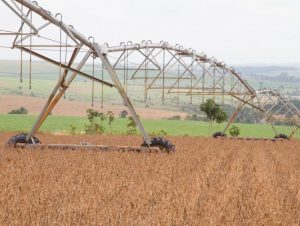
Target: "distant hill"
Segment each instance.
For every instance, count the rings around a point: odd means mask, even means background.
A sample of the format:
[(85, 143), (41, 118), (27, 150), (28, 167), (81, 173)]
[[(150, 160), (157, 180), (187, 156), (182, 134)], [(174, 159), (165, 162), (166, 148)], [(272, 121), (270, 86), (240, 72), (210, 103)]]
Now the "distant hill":
[[(56, 66), (46, 62), (40, 61), (33, 61), (32, 64), (32, 74), (33, 78), (41, 80), (57, 80), (59, 76), (59, 71), (60, 71), (59, 67)], [(19, 78), (21, 73), (21, 62), (16, 60), (0, 60), (0, 77)], [(27, 61), (23, 61), (23, 66), (22, 64), (23, 72), (23, 76), (28, 79), (29, 73), (29, 62)], [(82, 70), (83, 71), (89, 73), (87, 74), (92, 74), (92, 65), (87, 64)], [(101, 73), (101, 68), (95, 68), (95, 73), (99, 78)], [(85, 79), (80, 76), (78, 76), (79, 81), (80, 79), (84, 80)], [(108, 79), (107, 75), (103, 75)]]
[(278, 73), (285, 72), (296, 71), (300, 69), (296, 67), (272, 66), (238, 66), (234, 68), (241, 73), (243, 75), (260, 74), (268, 74), (276, 72)]
[[(20, 84), (19, 82), (20, 72), (20, 61), (14, 60), (0, 60), (0, 94), (34, 96), (43, 98), (48, 96), (58, 79), (59, 75), (59, 67), (50, 64), (46, 62), (38, 61), (33, 61), (32, 66), (32, 76), (34, 84), (33, 90), (28, 90), (29, 64), (28, 60), (23, 62), (23, 73), (24, 83)], [(246, 80), (255, 89), (268, 88), (279, 89), (281, 93), (285, 94), (291, 97), (300, 98), (300, 66), (295, 65), (286, 66), (282, 65), (266, 66), (257, 66), (253, 65), (249, 66), (238, 66), (234, 68), (242, 74), (242, 78)], [(129, 81), (129, 87), (128, 91), (133, 101), (145, 106), (149, 104), (157, 106), (161, 106), (161, 92), (158, 90), (151, 91), (151, 101), (150, 97), (146, 104), (143, 99), (143, 86), (134, 81)], [(67, 91), (69, 100), (81, 100), (85, 101), (90, 100), (91, 94), (91, 81), (81, 76), (78, 76), (71, 88)], [(107, 88), (104, 94), (106, 100), (120, 102), (120, 99), (115, 89)], [(92, 65), (87, 64), (83, 69), (87, 74), (92, 74)], [(170, 103), (174, 104), (178, 102), (175, 96), (168, 96)], [(96, 68), (96, 77), (101, 78), (101, 68)], [(104, 73), (104, 80), (111, 82), (111, 80), (108, 74)], [(96, 88), (98, 99), (100, 94), (99, 92), (101, 87), (97, 84)], [(187, 98), (185, 103), (189, 103), (189, 98)], [(181, 101), (186, 100), (182, 96)], [(122, 80), (123, 73), (119, 78)], [(44, 82), (46, 79), (48, 82)]]

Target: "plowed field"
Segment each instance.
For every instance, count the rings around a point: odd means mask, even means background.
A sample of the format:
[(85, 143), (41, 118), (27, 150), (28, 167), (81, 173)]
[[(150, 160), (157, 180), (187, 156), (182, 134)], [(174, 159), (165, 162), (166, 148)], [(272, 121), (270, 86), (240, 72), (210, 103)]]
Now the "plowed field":
[[(93, 152), (8, 150), (2, 145), (12, 134), (0, 134), (0, 225), (225, 225), (300, 225), (300, 141), (251, 141), (217, 140), (209, 138), (196, 138), (182, 137), (170, 138), (177, 147), (176, 153), (169, 154), (143, 153)], [(45, 143), (71, 143), (88, 142), (97, 144), (139, 145), (142, 138), (131, 136), (59, 136), (40, 134), (40, 139)]]
[[(45, 104), (47, 99), (37, 98), (24, 96), (0, 95), (0, 114), (6, 114), (12, 110), (17, 109), (23, 106), (27, 109), (30, 115), (38, 115), (43, 108)], [(68, 116), (86, 116), (86, 110), (92, 108), (90, 102), (70, 101), (62, 99), (60, 101), (52, 112), (53, 115)], [(182, 119), (186, 117), (187, 113), (181, 112), (158, 109), (147, 108), (137, 107), (136, 110), (139, 115), (143, 118), (148, 119), (159, 119), (170, 118), (178, 114)], [(122, 110), (127, 110), (127, 108), (123, 106), (119, 105), (114, 105), (105, 103), (104, 107), (100, 109), (100, 105), (98, 102), (94, 109), (105, 113), (108, 111), (112, 111), (115, 115), (119, 115)]]

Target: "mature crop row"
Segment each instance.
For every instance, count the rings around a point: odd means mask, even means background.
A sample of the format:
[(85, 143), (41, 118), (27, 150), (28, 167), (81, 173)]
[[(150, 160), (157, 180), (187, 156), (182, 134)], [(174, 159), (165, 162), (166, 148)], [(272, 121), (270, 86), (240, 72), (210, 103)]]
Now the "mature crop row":
[[(210, 138), (170, 137), (177, 147), (177, 152), (172, 154), (103, 152), (41, 151), (8, 150), (0, 145), (0, 225), (125, 225), (218, 225), (222, 224), (233, 225), (300, 225), (300, 141), (250, 141), (216, 140)], [(139, 145), (141, 141), (139, 137), (131, 136), (59, 136), (40, 134), (41, 140), (48, 143), (72, 143), (87, 142), (98, 144)], [(12, 134), (0, 134), (1, 143), (7, 140)]]

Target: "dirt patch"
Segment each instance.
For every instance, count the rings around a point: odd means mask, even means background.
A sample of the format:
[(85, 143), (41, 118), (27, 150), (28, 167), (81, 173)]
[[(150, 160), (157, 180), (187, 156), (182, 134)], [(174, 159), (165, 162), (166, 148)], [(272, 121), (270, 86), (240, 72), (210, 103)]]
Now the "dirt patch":
[(0, 86), (1, 88), (5, 88), (7, 86), (7, 82), (0, 80)]
[[(18, 108), (22, 106), (27, 108), (29, 110), (29, 114), (38, 114), (42, 109), (47, 100), (48, 99), (36, 98), (32, 97), (22, 96), (0, 95), (0, 113), (7, 113), (12, 110)], [(53, 115), (80, 116), (86, 116), (86, 109), (92, 108), (90, 103), (75, 101), (61, 100), (53, 110)], [(145, 108), (136, 108), (137, 113), (143, 118), (148, 119), (160, 119), (169, 118), (176, 115), (180, 115), (182, 119), (188, 114), (181, 112), (177, 112), (157, 109)], [(104, 104), (104, 108), (98, 107), (94, 108), (102, 112), (113, 111), (117, 115), (127, 107), (123, 106), (120, 106), (108, 104)]]

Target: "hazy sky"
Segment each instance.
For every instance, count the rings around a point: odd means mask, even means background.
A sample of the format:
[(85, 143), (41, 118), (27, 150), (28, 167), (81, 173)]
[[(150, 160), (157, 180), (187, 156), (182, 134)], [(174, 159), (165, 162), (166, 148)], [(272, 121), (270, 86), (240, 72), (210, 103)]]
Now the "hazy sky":
[[(121, 42), (130, 40), (137, 43), (143, 40), (152, 40), (156, 42), (163, 40), (173, 44), (179, 43), (186, 48), (192, 47), (199, 52), (205, 51), (208, 56), (214, 56), (221, 61), (225, 61), (228, 64), (262, 64), (293, 63), (300, 62), (300, 0), (294, 0), (174, 0), (153, 0), (149, 1), (143, 0), (87, 0), (83, 1), (75, 0), (39, 0), (39, 5), (53, 13), (62, 12), (65, 23), (74, 25), (76, 29), (86, 36), (93, 35), (99, 43), (107, 42), (111, 45), (117, 45)], [(7, 18), (11, 18), (9, 9), (0, 1), (0, 29), (9, 29), (14, 26), (15, 22)], [(6, 51), (0, 48), (0, 58), (11, 58), (15, 56), (14, 51)]]

